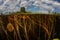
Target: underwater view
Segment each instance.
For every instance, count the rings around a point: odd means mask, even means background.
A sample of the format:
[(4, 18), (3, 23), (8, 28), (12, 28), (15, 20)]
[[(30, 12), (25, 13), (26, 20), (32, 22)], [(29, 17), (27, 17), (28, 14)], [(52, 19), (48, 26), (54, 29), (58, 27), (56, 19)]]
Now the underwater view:
[(60, 40), (60, 0), (0, 0), (0, 40)]

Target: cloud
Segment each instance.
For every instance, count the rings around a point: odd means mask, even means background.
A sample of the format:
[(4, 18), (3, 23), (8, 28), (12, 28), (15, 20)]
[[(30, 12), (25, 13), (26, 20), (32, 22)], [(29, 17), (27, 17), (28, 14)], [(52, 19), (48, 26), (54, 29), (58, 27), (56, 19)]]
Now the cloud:
[[(53, 6), (50, 5), (49, 7), (46, 2), (48, 2), (48, 0), (45, 1), (42, 0), (42, 1), (35, 1), (35, 3), (32, 5), (39, 6), (40, 8), (43, 8), (47, 10), (53, 10)], [(44, 4), (43, 2), (45, 2)], [(46, 3), (46, 4), (45, 3)]]
[[(0, 5), (1, 3), (0, 8), (0, 10), (4, 12), (12, 11), (18, 11), (20, 7), (25, 7), (31, 6), (31, 7), (35, 6), (41, 8), (43, 10), (52, 11), (57, 10), (54, 8), (56, 8), (60, 9), (60, 3), (56, 1), (50, 0), (28, 0), (30, 1), (24, 0), (0, 0)], [(19, 6), (19, 7), (17, 6), (18, 4)], [(3, 2), (3, 3), (2, 4), (2, 2)], [(7, 10), (8, 10), (9, 11), (7, 11)], [(59, 10), (58, 9), (58, 11), (59, 11)]]
[(22, 7), (24, 7), (28, 5), (28, 2), (26, 1), (22, 1), (20, 5)]
[[(34, 1), (36, 2), (32, 5), (39, 6), (41, 8), (47, 9), (48, 12), (48, 10), (52, 11), (57, 10), (54, 8), (59, 8), (60, 10), (60, 3), (56, 1), (50, 0), (41, 0), (39, 1)], [(49, 4), (50, 4), (50, 5), (49, 6)], [(58, 11), (59, 11), (59, 10), (58, 9)]]
[[(16, 4), (17, 5), (20, 2), (20, 0), (17, 1), (16, 0), (5, 0), (4, 3), (2, 5), (0, 5), (0, 10), (4, 11), (4, 12), (6, 11), (8, 12), (12, 10), (13, 11), (13, 10), (17, 10)], [(8, 11), (7, 10), (8, 10)]]

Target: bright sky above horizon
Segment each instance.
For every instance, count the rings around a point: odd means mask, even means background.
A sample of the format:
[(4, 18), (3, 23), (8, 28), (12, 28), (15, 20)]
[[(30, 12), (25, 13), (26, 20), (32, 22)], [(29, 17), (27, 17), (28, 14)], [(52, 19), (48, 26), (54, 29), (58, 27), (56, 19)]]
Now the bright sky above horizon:
[(4, 12), (2, 13), (9, 12), (13, 12), (20, 11), (21, 6), (22, 7), (25, 7), (26, 9), (26, 11), (35, 12), (42, 12), (40, 11), (44, 12), (48, 12), (48, 11), (60, 13), (60, 0), (0, 0), (0, 12)]

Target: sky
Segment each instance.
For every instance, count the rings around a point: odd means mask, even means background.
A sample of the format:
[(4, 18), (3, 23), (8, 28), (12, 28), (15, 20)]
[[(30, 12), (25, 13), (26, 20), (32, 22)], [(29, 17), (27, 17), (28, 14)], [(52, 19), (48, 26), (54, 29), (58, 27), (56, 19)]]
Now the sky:
[(21, 6), (22, 7), (25, 7), (27, 12), (35, 12), (33, 13), (37, 12), (39, 13), (40, 12), (47, 12), (45, 13), (49, 12), (47, 11), (60, 13), (60, 0), (0, 0), (0, 13), (3, 12), (1, 13), (11, 12), (15, 12), (20, 11)]

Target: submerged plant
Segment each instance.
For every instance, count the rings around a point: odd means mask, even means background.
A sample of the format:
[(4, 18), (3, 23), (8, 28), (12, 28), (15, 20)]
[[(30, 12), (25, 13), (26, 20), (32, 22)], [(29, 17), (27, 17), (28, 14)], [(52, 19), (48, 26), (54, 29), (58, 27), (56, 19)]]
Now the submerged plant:
[[(41, 15), (41, 14), (39, 15), (39, 14), (36, 14), (36, 15), (35, 14), (33, 15), (33, 14), (32, 15), (31, 14), (21, 14), (21, 15), (17, 15), (15, 14), (15, 15), (8, 15), (7, 18), (4, 19), (8, 19), (5, 22), (7, 22), (6, 26), (5, 25), (2, 25), (2, 23), (1, 24), (2, 26), (1, 27), (2, 27), (2, 29), (4, 28), (4, 33), (6, 33), (7, 38), (8, 37), (8, 40), (43, 40), (44, 39), (44, 40), (50, 40), (51, 35), (54, 27), (54, 20), (56, 20), (54, 19), (54, 16), (51, 15)], [(4, 23), (4, 21), (1, 20)], [(2, 26), (3, 26), (3, 27)], [(5, 28), (4, 27), (5, 27)], [(6, 31), (5, 30), (6, 30)], [(13, 35), (12, 35), (13, 34)]]

